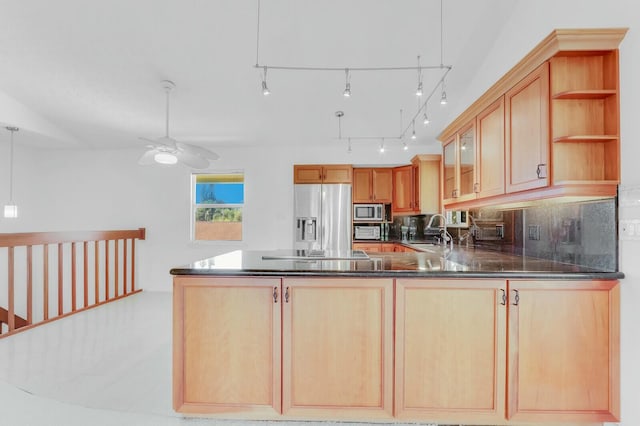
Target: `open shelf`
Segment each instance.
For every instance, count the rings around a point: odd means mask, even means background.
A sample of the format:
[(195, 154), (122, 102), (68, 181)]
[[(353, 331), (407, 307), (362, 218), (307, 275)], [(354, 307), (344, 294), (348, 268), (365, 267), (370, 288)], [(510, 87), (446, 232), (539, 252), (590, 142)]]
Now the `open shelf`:
[(611, 89), (596, 89), (592, 90), (571, 90), (562, 92), (552, 95), (552, 99), (603, 99), (612, 96), (616, 95), (617, 90)]
[(553, 138), (553, 143), (567, 143), (590, 142), (613, 142), (618, 140), (618, 136), (614, 135), (566, 135), (562, 136)]

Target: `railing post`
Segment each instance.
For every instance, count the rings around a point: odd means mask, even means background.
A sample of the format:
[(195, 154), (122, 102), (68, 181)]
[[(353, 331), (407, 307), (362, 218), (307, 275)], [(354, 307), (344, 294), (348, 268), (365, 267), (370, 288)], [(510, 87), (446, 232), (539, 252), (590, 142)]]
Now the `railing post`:
[(115, 294), (116, 299), (119, 295), (119, 241), (117, 238), (115, 241), (114, 239), (115, 248), (114, 252), (115, 262), (115, 268), (114, 266), (115, 272), (114, 282)]
[(71, 287), (72, 295), (71, 302), (71, 311), (74, 312), (76, 311), (76, 265), (76, 243), (72, 241), (71, 246)]
[(63, 314), (63, 254), (63, 244), (58, 242), (58, 281), (57, 286), (58, 298), (57, 303), (58, 301), (58, 314), (59, 316)]
[(15, 322), (14, 287), (14, 247), (9, 247), (8, 250), (8, 321), (7, 319), (8, 327), (8, 331), (11, 332), (15, 329)]
[(49, 245), (44, 243), (43, 250), (43, 319), (46, 320), (49, 318), (49, 284), (48, 251)]
[(32, 245), (28, 245), (27, 248), (27, 296), (27, 324), (33, 324), (33, 285), (32, 283), (33, 279), (33, 275), (32, 271), (33, 267), (32, 256)]

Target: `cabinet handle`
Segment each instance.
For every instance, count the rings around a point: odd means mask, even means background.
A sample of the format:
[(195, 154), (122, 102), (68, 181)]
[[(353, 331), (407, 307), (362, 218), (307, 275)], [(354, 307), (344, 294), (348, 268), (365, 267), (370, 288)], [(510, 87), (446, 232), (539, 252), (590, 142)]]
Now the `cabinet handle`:
[(480, 192), (479, 188), (479, 186), (480, 188), (479, 183), (475, 183), (474, 186), (474, 191), (475, 193), (479, 193)]
[(519, 304), (520, 297), (519, 296), (519, 291), (514, 289), (515, 294), (513, 306), (518, 306)]
[(273, 290), (273, 297), (274, 303), (278, 303), (278, 287), (274, 287)]
[(504, 306), (505, 304), (506, 306), (506, 291), (504, 289), (500, 289), (500, 290), (502, 293), (501, 297), (501, 301), (500, 304)]
[(288, 303), (289, 303), (289, 287), (287, 286), (285, 290), (285, 302)]
[(546, 177), (546, 164), (542, 163), (537, 165), (536, 173), (538, 178), (541, 179), (547, 178)]

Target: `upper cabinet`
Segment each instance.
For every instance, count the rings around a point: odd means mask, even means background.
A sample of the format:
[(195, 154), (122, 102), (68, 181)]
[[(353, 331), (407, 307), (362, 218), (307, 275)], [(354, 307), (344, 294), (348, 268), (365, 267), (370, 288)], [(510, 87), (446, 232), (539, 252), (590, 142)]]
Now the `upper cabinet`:
[(577, 54), (573, 52), (563, 52), (550, 59), (553, 166), (552, 176), (555, 183), (588, 183), (593, 182), (618, 183), (620, 174), (619, 107), (618, 50), (596, 51)]
[(353, 203), (360, 203), (374, 202), (378, 203), (392, 203), (393, 184), (392, 168), (355, 168), (353, 171)]
[(589, 29), (555, 30), (443, 131), (439, 137), (443, 144), (443, 203), (447, 209), (516, 204), (543, 199), (563, 197), (579, 197), (584, 200), (616, 196), (620, 175), (618, 46), (628, 29)]
[(453, 202), (463, 201), (475, 198), (476, 168), (476, 131), (475, 120), (472, 120), (445, 143), (443, 154), (445, 159), (443, 169), (443, 175), (445, 176), (444, 187), (444, 200), (445, 204)]
[(547, 186), (548, 182), (547, 176), (549, 136), (549, 65), (545, 63), (538, 68), (505, 94), (506, 104), (506, 132), (508, 143), (505, 167), (506, 171), (507, 192), (513, 192)]
[(505, 119), (504, 97), (500, 97), (497, 101), (490, 105), (478, 115), (476, 122), (477, 132), (477, 147), (476, 158), (477, 163), (476, 178), (474, 190), (479, 198), (505, 194), (505, 171), (504, 167), (505, 143), (504, 133), (505, 125)]
[(413, 157), (410, 165), (397, 167), (393, 169), (393, 196), (392, 209), (394, 214), (416, 214), (439, 213), (441, 210), (440, 178), (441, 162), (441, 155), (434, 155), (424, 154)]
[(352, 165), (294, 165), (294, 183), (297, 184), (333, 183), (352, 183)]

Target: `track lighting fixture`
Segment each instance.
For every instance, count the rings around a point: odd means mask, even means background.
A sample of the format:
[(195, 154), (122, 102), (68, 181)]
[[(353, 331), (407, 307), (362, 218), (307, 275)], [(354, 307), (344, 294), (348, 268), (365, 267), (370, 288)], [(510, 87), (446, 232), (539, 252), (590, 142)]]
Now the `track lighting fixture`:
[(351, 96), (351, 92), (350, 79), (349, 69), (345, 69), (345, 89), (343, 93), (343, 96), (348, 98), (349, 97)]
[(267, 73), (267, 68), (268, 67), (264, 66), (263, 76), (262, 83), (262, 93), (265, 97), (266, 96), (270, 94), (270, 91), (267, 85), (266, 79)]
[(407, 141), (403, 141), (403, 150), (407, 151), (408, 150), (408, 146), (406, 142)]
[[(262, 80), (263, 95), (271, 93), (267, 87), (266, 75), (268, 69), (280, 71), (307, 72), (328, 72), (332, 73), (345, 72), (345, 85), (342, 93), (344, 97), (351, 97), (350, 77), (352, 72), (385, 72), (394, 71), (403, 72), (416, 70), (417, 74), (417, 83), (415, 94), (418, 100), (417, 110), (406, 125), (401, 122), (400, 134), (396, 136), (387, 135), (387, 138), (402, 140), (406, 137), (410, 127), (412, 131), (410, 136), (411, 140), (416, 140), (417, 136), (415, 132), (415, 119), (422, 119), (423, 125), (428, 125), (430, 121), (427, 114), (427, 103), (437, 94), (438, 86), (441, 86), (441, 95), (440, 104), (446, 105), (447, 99), (444, 80), (454, 66), (444, 64), (443, 15), (443, 0), (440, 0), (440, 65), (421, 65), (421, 55), (417, 55), (417, 66), (407, 66), (363, 67), (317, 66), (283, 65), (266, 65), (260, 63), (260, 6), (261, 0), (257, 0), (257, 20), (255, 68), (263, 71)], [(441, 72), (440, 76), (433, 86), (429, 83), (425, 88), (422, 75), (424, 70)], [(377, 141), (380, 136), (355, 136), (351, 135), (350, 139)], [(383, 143), (379, 150), (384, 151)], [(351, 152), (351, 145), (349, 140), (349, 152)], [(342, 139), (340, 133), (337, 139)], [(406, 149), (406, 143), (402, 147)]]
[(5, 128), (11, 132), (10, 146), (9, 167), (9, 203), (4, 206), (4, 218), (18, 218), (18, 210), (17, 206), (13, 201), (13, 168), (14, 146), (14, 133), (20, 130), (16, 127), (11, 127), (9, 126)]
[(381, 142), (379, 150), (380, 153), (384, 153), (385, 152), (384, 141), (384, 137), (383, 139), (382, 137)]
[(418, 83), (416, 93), (415, 93), (417, 97), (422, 97), (423, 95), (422, 71), (420, 63), (420, 57), (418, 54), (417, 58), (418, 64)]

